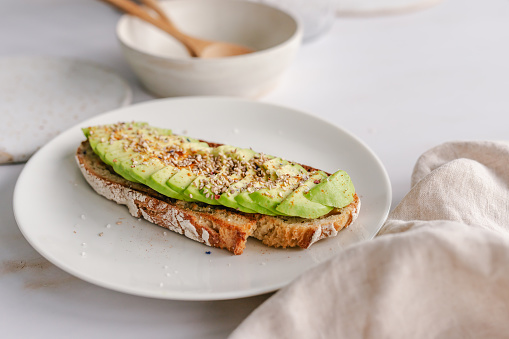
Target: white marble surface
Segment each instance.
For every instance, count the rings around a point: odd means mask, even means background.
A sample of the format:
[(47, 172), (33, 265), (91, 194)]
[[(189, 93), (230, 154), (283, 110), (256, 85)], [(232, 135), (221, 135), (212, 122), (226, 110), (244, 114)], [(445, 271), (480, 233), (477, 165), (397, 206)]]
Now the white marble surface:
[[(448, 140), (507, 139), (509, 120), (509, 2), (502, 0), (486, 2), (471, 0), (449, 0), (437, 6), (423, 11), (396, 16), (355, 18), (337, 18), (328, 34), (304, 46), (280, 86), (261, 100), (307, 111), (345, 128), (363, 139), (379, 156), (386, 166), (392, 182), (394, 205), (407, 193), (414, 163), (420, 154), (429, 148)], [(18, 230), (12, 211), (12, 196), (15, 182), (24, 165), (0, 165), (0, 315), (0, 338), (36, 337), (41, 338), (138, 337), (205, 338), (223, 338), (269, 295), (219, 302), (176, 302), (135, 297), (97, 287), (74, 278), (45, 261), (29, 245)], [(134, 103), (151, 99), (139, 86), (122, 57), (113, 31), (119, 14), (99, 2), (84, 0), (3, 0), (0, 4), (0, 56), (31, 55), (51, 55), (77, 57), (98, 62), (114, 69), (129, 81), (134, 91)]]

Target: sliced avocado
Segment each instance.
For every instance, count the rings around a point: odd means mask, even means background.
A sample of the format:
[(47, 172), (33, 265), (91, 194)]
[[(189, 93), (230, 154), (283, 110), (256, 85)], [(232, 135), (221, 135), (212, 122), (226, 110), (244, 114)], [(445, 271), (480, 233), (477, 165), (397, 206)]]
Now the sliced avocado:
[[(103, 143), (98, 143), (96, 152), (102, 157), (103, 161), (112, 165), (115, 171), (126, 178), (126, 179), (131, 178), (138, 182), (144, 183), (151, 175), (165, 166), (159, 158), (151, 158), (146, 160), (140, 155), (134, 151), (124, 150), (121, 142), (116, 141), (111, 144), (109, 142)], [(112, 157), (116, 158), (117, 162), (109, 161)]]
[[(202, 142), (201, 142), (197, 139), (191, 137), (185, 136), (179, 136), (179, 138), (183, 141), (181, 142), (188, 143), (204, 143)], [(206, 144), (205, 142), (204, 144)]]
[[(277, 206), (286, 199), (287, 196), (291, 194), (298, 185), (298, 180), (290, 179), (288, 184), (284, 184), (280, 183), (277, 187), (271, 189), (265, 188), (254, 192), (250, 194), (252, 200), (263, 208), (273, 211), (275, 213), (282, 214), (282, 211), (275, 210)], [(286, 175), (292, 177), (296, 176), (299, 178), (307, 174), (307, 171), (301, 166), (297, 164), (291, 163), (278, 168), (274, 168), (274, 172), (278, 177), (282, 177)]]
[(203, 175), (200, 175), (195, 178), (192, 183), (187, 186), (183, 192), (184, 195), (190, 197), (191, 199), (213, 205), (221, 205), (215, 198), (215, 194), (212, 193), (208, 188), (204, 188), (200, 190), (201, 181), (207, 178)]
[(279, 158), (273, 158), (263, 163), (262, 166), (265, 170), (269, 177), (270, 178), (274, 180), (278, 178), (277, 177), (276, 170), (290, 163), (286, 160)]
[[(237, 203), (242, 206), (253, 210), (258, 213), (273, 215), (281, 215), (283, 214), (275, 210), (275, 208), (268, 208), (258, 203), (252, 198), (252, 194), (258, 192), (258, 191), (251, 193), (248, 191), (244, 191), (237, 194), (234, 198)], [(261, 164), (270, 179), (273, 180), (277, 179), (277, 172), (280, 168), (289, 164), (289, 162), (280, 158), (272, 158)], [(267, 190), (263, 188), (260, 190), (261, 184), (257, 183), (254, 188), (260, 191)]]
[(238, 148), (237, 147), (233, 153), (231, 153), (231, 157), (235, 159), (243, 162), (247, 162), (253, 158), (253, 157), (258, 154), (254, 151), (250, 149)]
[(117, 161), (113, 162), (112, 166), (116, 173), (117, 173), (124, 177), (125, 179), (136, 182), (140, 182), (140, 181), (132, 176), (130, 171), (131, 167), (133, 164), (133, 159), (138, 159), (138, 161), (141, 161), (141, 158), (137, 153), (133, 152), (131, 153), (127, 153), (122, 157), (117, 157)]
[[(131, 177), (137, 181), (145, 184), (152, 174), (153, 174), (167, 166), (157, 157), (157, 153), (143, 156), (133, 151), (124, 150), (125, 154), (130, 156), (130, 158), (120, 157), (119, 154), (120, 162), (117, 158), (117, 163), (113, 166), (115, 170), (127, 177)], [(155, 137), (162, 135), (167, 136), (171, 135), (171, 130), (151, 128), (134, 128), (131, 130), (127, 130), (124, 134), (138, 134), (142, 135), (144, 140), (155, 141)], [(110, 152), (121, 152), (120, 147), (123, 151), (123, 142), (115, 141), (106, 149), (110, 149)], [(171, 139), (165, 140), (158, 139), (160, 145), (172, 145), (176, 140)], [(156, 135), (153, 134), (155, 130)]]
[(235, 198), (236, 201), (243, 207), (245, 207), (254, 211), (257, 213), (259, 213), (273, 216), (276, 215), (281, 215), (281, 213), (277, 212), (277, 213), (267, 209), (259, 205), (255, 202), (252, 199), (249, 192), (245, 191), (238, 194)]
[(152, 128), (160, 135), (163, 135), (168, 136), (173, 135), (172, 131), (171, 129), (167, 129), (155, 127)]
[(167, 185), (176, 192), (183, 193), (188, 186), (195, 180), (197, 176), (191, 171), (185, 168), (184, 168), (182, 169), (181, 169), (167, 181)]
[(241, 190), (246, 187), (249, 182), (251, 181), (252, 177), (248, 175), (243, 179), (238, 181), (230, 186), (228, 192), (222, 194), (218, 200), (218, 202), (225, 206), (242, 211), (248, 213), (258, 213), (250, 208), (245, 207), (241, 205), (236, 201), (236, 197), (240, 194)]
[(124, 158), (128, 156), (132, 157), (133, 152), (127, 151), (126, 151), (122, 148), (118, 149), (111, 149), (106, 152), (103, 161), (112, 166), (120, 159)]
[(147, 122), (127, 122), (123, 124), (129, 129), (130, 128), (137, 130), (135, 129), (148, 128), (154, 128), (150, 126), (149, 125)]
[(120, 141), (115, 141), (111, 143), (109, 142), (101, 142), (96, 145), (95, 153), (106, 163), (109, 165), (113, 165), (113, 160), (116, 156), (120, 156), (126, 152), (123, 148), (123, 142), (119, 140)]
[(90, 133), (91, 127), (86, 127), (81, 129), (83, 134), (84, 134), (87, 139), (90, 137)]
[[(255, 211), (238, 203), (235, 199), (242, 189), (246, 187), (253, 177), (255, 172), (251, 169), (247, 167), (247, 172), (242, 180), (240, 175), (234, 174), (231, 178), (238, 181), (230, 185), (227, 192), (221, 194), (218, 200), (218, 202), (225, 206), (247, 213), (257, 213)], [(257, 153), (249, 149), (243, 149), (228, 145), (223, 145), (218, 147), (214, 150), (215, 154), (222, 153), (231, 158), (241, 163), (241, 165), (246, 166), (248, 161), (254, 157)]]
[[(100, 157), (103, 162), (106, 162), (105, 156), (108, 151), (110, 151), (110, 147), (111, 145), (107, 142), (98, 142), (95, 147), (94, 152)], [(112, 147), (111, 147), (112, 150), (114, 148)]]
[[(82, 129), (95, 153), (118, 174), (131, 181), (140, 182), (169, 197), (189, 201), (198, 201), (215, 205), (219, 204), (245, 212), (273, 215), (289, 215), (307, 218), (314, 218), (327, 213), (334, 207), (342, 207), (352, 202), (355, 191), (350, 179), (344, 171), (339, 171), (328, 177), (322, 172), (314, 172), (309, 179), (307, 171), (300, 166), (283, 159), (257, 153), (251, 150), (225, 145), (214, 148), (196, 139), (184, 136), (173, 135), (171, 130), (152, 127), (144, 123), (119, 123), (119, 124), (90, 127)], [(229, 182), (228, 191), (217, 196), (201, 184), (202, 180), (217, 182), (208, 175), (197, 176), (197, 170), (210, 172), (211, 166), (215, 167), (218, 160), (223, 164), (218, 174), (215, 168), (214, 175), (229, 176), (228, 180), (216, 184), (223, 186)], [(262, 182), (253, 180), (255, 175), (262, 175)], [(219, 159), (209, 159), (210, 155), (219, 156)], [(254, 163), (248, 163), (252, 158), (256, 158)], [(267, 180), (270, 184), (271, 188), (267, 188)], [(262, 159), (266, 160), (260, 165)]]
[(131, 163), (131, 159), (136, 156), (135, 152), (131, 151), (126, 151), (121, 147), (114, 147), (114, 145), (110, 145), (112, 146), (105, 149), (105, 154), (101, 157), (103, 161), (113, 167), (114, 171), (116, 172), (128, 180), (136, 182), (140, 182), (131, 175), (129, 171), (125, 171), (119, 165), (123, 162)]
[(302, 176), (307, 174), (307, 170), (302, 167), (301, 165), (294, 163), (289, 163), (287, 164), (275, 169), (275, 172), (278, 177), (279, 178), (285, 176)]
[(156, 158), (152, 158), (130, 167), (126, 169), (131, 172), (128, 173), (140, 182), (145, 184), (150, 176), (155, 173), (161, 169), (165, 167), (164, 163), (160, 160)]
[(318, 184), (315, 183), (328, 177), (323, 171), (317, 171), (310, 175), (309, 179), (307, 180), (290, 194), (276, 208), (276, 210), (287, 215), (315, 219), (328, 213), (334, 208), (327, 206), (308, 200), (304, 195), (312, 188)]
[(82, 129), (83, 133), (87, 136), (88, 139), (92, 149), (96, 152), (96, 147), (99, 143), (104, 142), (109, 139), (111, 133), (106, 130), (108, 129), (101, 129), (90, 127), (92, 128)]
[[(96, 150), (96, 146), (100, 143), (109, 141), (114, 128), (116, 128), (121, 125), (115, 124), (109, 124), (111, 125), (95, 126), (83, 128), (82, 127), (82, 131), (88, 139), (91, 146), (94, 151)], [(132, 122), (130, 123), (124, 123), (123, 126), (126, 134), (135, 134), (138, 129), (149, 127), (147, 123), (141, 122)]]
[[(218, 195), (214, 193), (207, 187), (203, 187), (202, 182), (208, 179), (205, 175), (200, 175), (185, 189), (184, 194), (202, 202), (214, 205), (221, 205), (245, 211), (246, 212), (251, 212), (251, 210), (242, 207), (232, 199), (230, 204), (226, 205), (222, 204), (217, 197)], [(230, 158), (242, 161), (241, 159), (246, 159), (248, 160), (254, 156), (256, 152), (249, 150), (241, 150), (233, 146), (227, 145), (223, 145), (215, 148), (211, 148), (205, 143), (207, 153), (208, 151), (212, 156)], [(228, 174), (228, 168), (223, 164), (223, 168), (216, 174), (221, 175)], [(232, 180), (238, 175), (234, 174), (227, 179)], [(198, 148), (198, 152), (206, 150), (203, 148)], [(224, 193), (218, 196), (227, 195)], [(197, 151), (195, 148), (193, 151)]]
[(236, 149), (236, 147), (229, 145), (220, 145), (222, 146), (215, 147), (212, 152), (212, 154), (217, 155), (223, 154), (226, 155), (232, 152)]
[[(203, 154), (209, 152), (213, 149), (206, 143), (197, 141), (186, 142), (188, 141), (183, 141), (179, 146), (186, 150), (196, 153)], [(193, 140), (195, 139), (190, 139)]]
[(175, 191), (169, 187), (166, 183), (172, 176), (178, 172), (178, 169), (172, 166), (167, 166), (152, 174), (146, 181), (146, 185), (150, 187), (156, 191), (162, 194), (172, 198), (177, 199), (188, 201), (194, 201), (188, 198), (182, 194)]
[[(204, 187), (204, 183), (207, 183), (208, 179), (205, 175), (198, 175), (190, 185), (188, 185), (184, 192), (185, 195), (202, 202), (214, 205), (220, 205), (217, 198), (219, 194), (213, 193), (209, 184)], [(227, 157), (230, 151), (229, 147), (233, 148), (233, 147), (224, 145), (216, 148), (210, 148), (206, 151), (209, 152), (214, 156), (217, 157)], [(225, 164), (225, 162), (221, 162), (221, 169), (214, 175), (228, 175), (228, 168)]]
[(350, 204), (354, 200), (355, 189), (349, 176), (344, 170), (340, 170), (323, 180), (310, 190), (308, 194), (304, 194), (306, 198), (313, 202), (319, 203), (326, 206), (330, 206), (338, 208), (341, 208)]
[[(239, 175), (234, 175), (235, 179), (239, 180), (229, 186), (228, 192), (222, 193), (217, 201), (222, 205), (247, 213), (257, 213), (256, 211), (240, 204), (236, 201), (236, 198), (243, 188), (245, 188), (252, 179), (255, 172), (251, 169), (248, 168), (243, 180)], [(236, 160), (241, 162), (241, 164), (246, 165), (248, 161), (257, 155), (257, 153), (250, 149), (245, 149), (227, 145), (224, 145), (217, 148), (227, 153), (228, 156)]]
[(130, 160), (133, 156), (133, 152), (124, 151), (121, 141), (116, 141), (111, 144), (108, 142), (100, 142), (96, 144), (95, 153), (100, 157), (102, 161), (109, 165), (113, 167), (114, 171), (119, 174), (127, 180), (135, 182), (140, 182), (129, 173), (129, 172), (122, 169), (119, 165), (123, 160), (130, 162)]
[[(229, 207), (236, 210), (247, 213), (259, 213), (249, 208), (243, 206), (239, 204), (233, 198), (234, 203), (229, 206), (227, 203), (232, 201), (233, 200), (228, 200), (225, 204), (225, 199), (221, 200), (221, 197), (223, 196), (222, 194), (220, 198), (218, 201), (224, 206)], [(227, 193), (222, 193), (225, 194)]]
[[(183, 192), (183, 194), (189, 197), (198, 201), (213, 205), (221, 205), (215, 198), (216, 194), (212, 192), (210, 186), (201, 188), (203, 185), (202, 183), (207, 181), (207, 177), (204, 175), (197, 175), (199, 176), (194, 176), (194, 180), (188, 185)], [(192, 148), (191, 151), (199, 153), (203, 152), (207, 153), (211, 153), (216, 156), (222, 151), (217, 151), (217, 149), (211, 148), (207, 145), (205, 146), (196, 148)], [(218, 174), (223, 174), (226, 172), (226, 168), (222, 162), (222, 166)]]

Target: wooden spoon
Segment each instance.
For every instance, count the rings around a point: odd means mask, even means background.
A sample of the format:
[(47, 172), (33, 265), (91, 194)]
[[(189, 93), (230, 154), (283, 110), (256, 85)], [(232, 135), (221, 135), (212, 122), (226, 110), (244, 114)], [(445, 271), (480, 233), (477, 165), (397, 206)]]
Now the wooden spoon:
[[(167, 24), (174, 26), (170, 19), (169, 18), (159, 5), (157, 1), (158, 0), (142, 0), (142, 3), (146, 6), (153, 10), (159, 17), (159, 18)], [(184, 45), (191, 56), (196, 57), (196, 53), (189, 46), (185, 45)], [(172, 28), (176, 29), (176, 26)]]
[(168, 33), (185, 45), (192, 57), (209, 58), (215, 58), (233, 56), (246, 54), (254, 52), (254, 50), (241, 45), (224, 42), (205, 40), (193, 37), (183, 33), (178, 29), (174, 25), (164, 12), (154, 0), (143, 0), (144, 4), (152, 9), (158, 14), (159, 18), (155, 18), (141, 7), (129, 0), (102, 0), (109, 3), (127, 13), (137, 17), (151, 24)]

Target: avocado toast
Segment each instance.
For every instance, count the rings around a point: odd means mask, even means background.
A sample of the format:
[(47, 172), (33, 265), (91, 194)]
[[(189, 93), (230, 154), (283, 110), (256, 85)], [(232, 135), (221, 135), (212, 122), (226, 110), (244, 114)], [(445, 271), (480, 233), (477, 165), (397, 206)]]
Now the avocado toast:
[(120, 204), (127, 205), (131, 214), (210, 246), (227, 249), (235, 254), (242, 254), (248, 237), (253, 236), (269, 246), (307, 248), (317, 240), (336, 235), (338, 231), (352, 223), (357, 216), (360, 206), (360, 201), (348, 174), (340, 170), (331, 175), (322, 171), (273, 156), (228, 145), (222, 145), (173, 134), (171, 130), (153, 127), (145, 123), (133, 122), (89, 127), (82, 130), (87, 138), (77, 150), (76, 159), (85, 178), (97, 193)]

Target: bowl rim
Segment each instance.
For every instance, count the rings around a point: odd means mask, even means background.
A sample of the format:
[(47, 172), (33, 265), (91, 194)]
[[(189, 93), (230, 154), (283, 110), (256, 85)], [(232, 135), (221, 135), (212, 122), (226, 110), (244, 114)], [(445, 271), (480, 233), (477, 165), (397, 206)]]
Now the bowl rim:
[(194, 2), (205, 1), (209, 3), (212, 2), (220, 2), (243, 3), (249, 6), (267, 7), (284, 15), (293, 21), (295, 28), (291, 36), (274, 46), (261, 50), (257, 50), (248, 54), (217, 58), (201, 58), (195, 57), (181, 58), (164, 56), (150, 53), (131, 44), (125, 41), (125, 37), (121, 33), (122, 28), (128, 20), (132, 19), (134, 17), (126, 13), (122, 15), (117, 22), (116, 27), (116, 36), (121, 45), (133, 51), (155, 59), (175, 62), (198, 63), (216, 63), (233, 60), (237, 60), (255, 58), (261, 55), (271, 53), (280, 49), (281, 49), (297, 40), (299, 44), (302, 43), (303, 31), (301, 23), (291, 14), (276, 7), (263, 3), (247, 1), (233, 0), (173, 0), (169, 1), (161, 1), (166, 3), (177, 2)]

